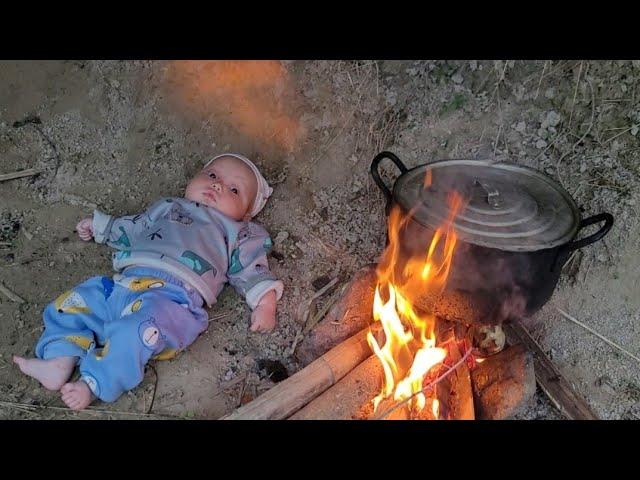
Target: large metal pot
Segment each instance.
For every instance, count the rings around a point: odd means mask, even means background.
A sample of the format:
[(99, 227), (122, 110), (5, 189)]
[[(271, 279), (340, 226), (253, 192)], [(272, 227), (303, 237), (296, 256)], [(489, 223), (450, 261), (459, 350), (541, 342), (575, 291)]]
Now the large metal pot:
[[(613, 225), (613, 216), (605, 212), (582, 220), (580, 211), (571, 196), (557, 183), (541, 172), (514, 164), (472, 160), (442, 160), (407, 169), (397, 156), (389, 152), (380, 152), (371, 163), (371, 175), (387, 199), (387, 214), (395, 204), (406, 214), (411, 211), (412, 217), (400, 234), (401, 247), (404, 254), (411, 256), (424, 252), (437, 228), (443, 225), (450, 211), (445, 197), (456, 189), (468, 202), (465, 208), (459, 212), (453, 223), (458, 239), (446, 288), (448, 292), (481, 300), (486, 312), (481, 322), (497, 324), (514, 317), (530, 316), (541, 308), (550, 298), (558, 282), (562, 267), (573, 251), (591, 244), (603, 238)], [(391, 191), (380, 178), (379, 164), (384, 159), (390, 159), (400, 171)], [(576, 241), (577, 234), (587, 226), (605, 222), (596, 232)]]

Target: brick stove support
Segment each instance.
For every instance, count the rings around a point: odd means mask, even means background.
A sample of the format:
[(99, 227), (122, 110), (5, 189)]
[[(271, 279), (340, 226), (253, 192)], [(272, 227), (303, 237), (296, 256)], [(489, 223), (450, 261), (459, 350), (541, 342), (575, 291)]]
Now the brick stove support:
[(523, 344), (517, 344), (509, 347), (499, 353), (487, 358), (476, 366), (471, 373), (477, 418), (487, 420), (499, 420), (506, 419), (514, 415), (535, 393), (536, 386), (533, 362), (533, 357)]

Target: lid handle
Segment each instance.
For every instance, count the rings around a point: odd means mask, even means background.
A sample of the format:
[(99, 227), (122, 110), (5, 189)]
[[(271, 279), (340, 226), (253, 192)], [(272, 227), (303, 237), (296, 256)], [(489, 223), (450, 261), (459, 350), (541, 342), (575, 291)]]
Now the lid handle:
[(474, 182), (475, 185), (480, 185), (484, 191), (487, 195), (487, 203), (496, 209), (502, 207), (502, 199), (498, 190), (492, 185), (486, 181), (482, 181), (476, 178)]

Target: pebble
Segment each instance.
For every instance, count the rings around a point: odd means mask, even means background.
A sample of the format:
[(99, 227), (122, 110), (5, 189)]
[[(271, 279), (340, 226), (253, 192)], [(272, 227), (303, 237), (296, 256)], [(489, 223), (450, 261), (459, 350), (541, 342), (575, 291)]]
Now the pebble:
[(524, 132), (526, 129), (526, 123), (523, 121), (519, 121), (515, 128), (515, 130), (518, 132)]
[(548, 112), (546, 116), (541, 125), (542, 128), (554, 127), (558, 125), (559, 124), (561, 120), (561, 116), (556, 112), (552, 110)]
[(280, 231), (276, 236), (275, 240), (275, 244), (278, 245), (282, 244), (285, 240), (289, 238), (289, 233), (286, 231)]
[(460, 73), (458, 72), (456, 72), (451, 78), (454, 83), (459, 84), (463, 83), (464, 79)]
[(541, 149), (545, 148), (547, 146), (547, 142), (545, 140), (541, 139), (540, 139), (536, 142), (535, 146), (536, 148)]

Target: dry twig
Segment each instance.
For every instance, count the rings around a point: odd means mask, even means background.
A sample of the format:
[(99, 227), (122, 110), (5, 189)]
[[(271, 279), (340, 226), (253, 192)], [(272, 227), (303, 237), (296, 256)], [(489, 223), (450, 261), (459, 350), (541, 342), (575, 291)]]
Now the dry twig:
[(37, 175), (42, 173), (43, 169), (30, 168), (32, 169), (27, 169), (6, 174), (0, 174), (0, 182), (15, 179), (24, 177)]
[(113, 410), (95, 409), (97, 408), (88, 407), (83, 410), (77, 411), (64, 407), (58, 407), (46, 405), (36, 405), (14, 402), (0, 401), (0, 406), (3, 406), (24, 411), (34, 411), (42, 409), (47, 409), (59, 411), (63, 411), (69, 413), (92, 413), (118, 415), (126, 415), (144, 417), (149, 417), (173, 419), (181, 417), (153, 414), (142, 413)]
[(556, 306), (556, 309), (562, 316), (585, 329), (599, 338), (608, 344), (621, 352), (639, 362), (640, 362), (640, 358), (620, 346), (589, 327), (576, 319)]
[(0, 282), (0, 292), (4, 294), (7, 298), (12, 301), (20, 304), (25, 303), (25, 300), (20, 297), (16, 294), (10, 290)]

